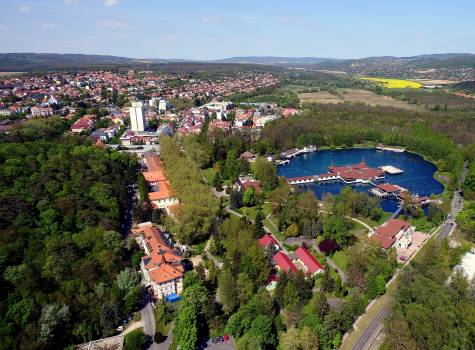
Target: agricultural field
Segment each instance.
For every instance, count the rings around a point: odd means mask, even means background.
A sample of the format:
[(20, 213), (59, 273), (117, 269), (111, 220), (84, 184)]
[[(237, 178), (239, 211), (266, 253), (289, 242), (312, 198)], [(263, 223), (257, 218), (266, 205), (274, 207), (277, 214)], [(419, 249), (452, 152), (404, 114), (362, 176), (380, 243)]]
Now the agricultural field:
[(327, 91), (323, 91), (307, 93), (300, 93), (299, 96), (300, 103), (304, 104), (307, 103), (333, 104), (344, 103), (361, 103), (373, 106), (377, 106), (390, 107), (413, 110), (419, 110), (421, 107), (410, 104), (404, 101), (397, 100), (391, 97), (377, 94), (368, 90), (358, 89), (337, 89), (331, 92)]
[(375, 82), (386, 88), (393, 89), (401, 89), (410, 88), (417, 89), (422, 88), (423, 84), (413, 81), (397, 79), (383, 78), (382, 78), (361, 77), (362, 80), (366, 80)]

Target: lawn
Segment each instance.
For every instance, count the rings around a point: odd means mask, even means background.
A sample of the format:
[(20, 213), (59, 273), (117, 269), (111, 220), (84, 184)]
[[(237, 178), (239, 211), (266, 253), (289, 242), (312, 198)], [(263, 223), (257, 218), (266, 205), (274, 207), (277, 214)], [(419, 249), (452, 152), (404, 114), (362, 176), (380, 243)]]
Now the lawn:
[(422, 88), (423, 84), (413, 81), (397, 79), (385, 78), (377, 78), (365, 77), (361, 77), (361, 79), (375, 82), (381, 85), (386, 88), (393, 89), (403, 89), (408, 88), (417, 89)]
[(348, 256), (346, 250), (342, 250), (335, 252), (331, 258), (335, 263), (336, 265), (346, 272), (347, 271), (348, 263)]
[(364, 222), (369, 225), (369, 226), (374, 227), (381, 225), (383, 223), (388, 220), (388, 218), (393, 214), (389, 212), (383, 212), (383, 214), (379, 220), (374, 220), (367, 218), (362, 217), (358, 217), (356, 218)]

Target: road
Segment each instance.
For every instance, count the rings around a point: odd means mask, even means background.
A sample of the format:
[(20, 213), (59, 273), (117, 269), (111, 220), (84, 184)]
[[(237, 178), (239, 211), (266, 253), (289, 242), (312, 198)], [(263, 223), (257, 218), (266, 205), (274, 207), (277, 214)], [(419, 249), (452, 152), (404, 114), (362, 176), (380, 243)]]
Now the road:
[[(155, 332), (155, 319), (153, 309), (149, 301), (141, 310), (140, 309), (142, 320), (144, 333), (153, 339)], [(160, 350), (160, 349), (156, 343), (152, 343), (149, 347), (149, 349), (156, 350)]]
[(385, 318), (389, 315), (391, 310), (390, 307), (383, 307), (377, 314), (368, 326), (366, 330), (362, 334), (358, 342), (354, 345), (353, 350), (366, 350), (370, 346), (372, 342), (383, 328), (383, 322)]
[[(369, 349), (371, 345), (383, 328), (383, 322), (390, 313), (391, 309), (391, 304), (388, 302), (383, 305), (376, 315), (366, 327), (355, 344), (351, 349), (354, 350), (365, 350)], [(444, 222), (440, 226), (435, 236), (436, 241), (440, 241), (447, 237), (452, 233), (456, 226), (455, 217), (462, 207), (462, 200), (460, 188), (453, 192), (454, 194), (451, 205), (451, 210)], [(463, 183), (467, 170), (467, 163), (465, 163), (459, 180), (459, 184)], [(396, 273), (392, 280), (393, 282), (404, 268), (400, 268)], [(411, 259), (419, 252), (417, 252), (411, 257)], [(341, 349), (345, 348), (343, 342)]]
[[(455, 219), (457, 215), (462, 208), (462, 199), (461, 192), (460, 187), (454, 193), (451, 205), (451, 210), (447, 217), (447, 218), (444, 222), (442, 227), (437, 234), (436, 238), (439, 242), (450, 235), (455, 228), (456, 224)], [(459, 180), (459, 184), (462, 184), (465, 178), (467, 171), (468, 167), (468, 163), (465, 163)]]

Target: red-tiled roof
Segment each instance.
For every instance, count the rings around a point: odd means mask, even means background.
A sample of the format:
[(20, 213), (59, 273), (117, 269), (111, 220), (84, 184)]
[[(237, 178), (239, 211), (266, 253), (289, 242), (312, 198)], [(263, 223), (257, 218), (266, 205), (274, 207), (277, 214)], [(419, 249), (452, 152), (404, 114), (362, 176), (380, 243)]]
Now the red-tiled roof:
[(402, 230), (407, 230), (411, 225), (411, 224), (405, 221), (396, 219), (390, 219), (382, 225), (376, 228), (375, 233), (379, 235), (382, 235), (392, 237), (394, 236)]
[(391, 193), (401, 191), (402, 188), (400, 186), (387, 183), (382, 183), (384, 184), (378, 184), (377, 187), (382, 190), (386, 192)]
[(275, 264), (279, 267), (281, 271), (286, 272), (297, 272), (297, 268), (296, 267), (292, 262), (287, 255), (281, 252), (279, 252), (274, 255), (273, 260)]
[(312, 275), (323, 269), (323, 267), (317, 260), (308, 250), (307, 248), (303, 247), (299, 247), (295, 252), (296, 256), (300, 259), (307, 268), (308, 270)]
[(278, 242), (272, 235), (266, 234), (258, 240), (260, 246), (264, 248), (266, 248), (271, 244), (277, 245), (280, 246)]

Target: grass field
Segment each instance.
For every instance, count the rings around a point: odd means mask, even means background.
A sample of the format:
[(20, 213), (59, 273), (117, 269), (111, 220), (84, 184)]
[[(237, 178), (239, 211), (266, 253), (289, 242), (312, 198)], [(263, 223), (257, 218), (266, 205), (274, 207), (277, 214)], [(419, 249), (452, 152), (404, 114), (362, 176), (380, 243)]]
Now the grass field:
[(302, 93), (298, 94), (300, 103), (316, 103), (327, 104), (350, 103), (363, 103), (372, 106), (378, 106), (391, 107), (403, 109), (417, 110), (421, 108), (421, 107), (410, 104), (404, 101), (397, 100), (391, 97), (377, 94), (368, 90), (358, 89), (348, 89), (338, 89), (333, 93), (325, 91)]
[(422, 88), (423, 84), (413, 81), (397, 79), (383, 78), (382, 78), (361, 77), (361, 79), (371, 81), (378, 83), (384, 87), (386, 88), (393, 89), (399, 89), (412, 88), (417, 89)]
[(334, 254), (331, 258), (335, 263), (336, 265), (346, 272), (348, 267), (348, 256), (346, 252), (346, 250), (341, 250), (334, 253)]

